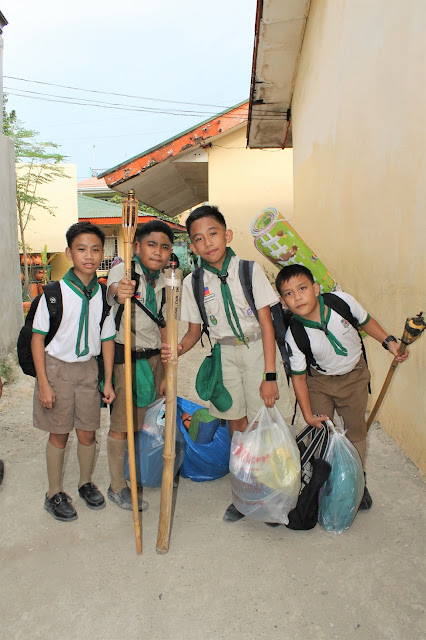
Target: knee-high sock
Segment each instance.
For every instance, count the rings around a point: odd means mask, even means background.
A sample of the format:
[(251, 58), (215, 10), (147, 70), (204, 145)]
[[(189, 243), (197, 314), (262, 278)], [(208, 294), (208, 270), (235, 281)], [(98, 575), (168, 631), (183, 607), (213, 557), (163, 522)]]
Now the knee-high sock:
[(107, 442), (107, 451), (111, 480), (111, 488), (114, 493), (119, 493), (123, 488), (127, 486), (127, 483), (124, 477), (124, 462), (127, 445), (127, 440), (116, 439), (108, 435)]
[(84, 445), (79, 442), (77, 444), (77, 455), (80, 467), (80, 471), (79, 488), (85, 484), (92, 481), (91, 479), (96, 452), (96, 441), (89, 445)]
[(366, 448), (366, 439), (360, 441), (352, 443), (357, 450), (359, 454), (362, 464), (363, 468), (365, 469)]
[(52, 497), (57, 493), (63, 491), (62, 481), (63, 467), (64, 463), (65, 449), (60, 449), (54, 446), (48, 441), (46, 449), (47, 472), (49, 485), (48, 494), (48, 498)]

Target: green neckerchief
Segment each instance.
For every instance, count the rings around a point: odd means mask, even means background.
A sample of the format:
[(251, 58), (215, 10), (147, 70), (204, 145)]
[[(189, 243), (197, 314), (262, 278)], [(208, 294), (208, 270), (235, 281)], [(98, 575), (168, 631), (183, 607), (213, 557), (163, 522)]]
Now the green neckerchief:
[[(82, 298), (82, 302), (75, 352), (77, 357), (86, 356), (89, 352), (88, 338), (89, 326), (89, 300), (95, 295), (99, 288), (99, 284), (96, 275), (95, 275), (86, 287), (82, 282), (75, 274), (72, 268), (64, 275), (63, 279), (68, 285), (73, 290)], [(82, 351), (80, 351), (80, 346), (83, 329), (84, 331), (84, 347)]]
[[(235, 256), (235, 252), (228, 246), (226, 249), (226, 256), (221, 270), (216, 269), (203, 259), (201, 261), (201, 267), (217, 275), (221, 281), (221, 291), (224, 304), (224, 307), (228, 323), (236, 337), (246, 345), (246, 342), (241, 327), (235, 308), (227, 280), (228, 274), (228, 267), (232, 256)], [(231, 312), (235, 321), (236, 329), (231, 317)]]
[(347, 356), (348, 352), (347, 350), (332, 333), (328, 330), (327, 325), (330, 319), (331, 309), (328, 307), (327, 316), (325, 319), (325, 306), (322, 294), (319, 295), (320, 311), (320, 315), (321, 323), (306, 319), (293, 313), (294, 318), (306, 327), (322, 330), (333, 347), (336, 354), (342, 356)]
[(146, 287), (145, 306), (152, 312), (155, 317), (158, 317), (156, 296), (154, 291), (156, 280), (158, 280), (160, 274), (160, 270), (152, 272), (146, 267), (142, 263), (138, 255), (134, 256), (134, 261), (141, 267), (142, 271), (145, 276), (146, 280)]

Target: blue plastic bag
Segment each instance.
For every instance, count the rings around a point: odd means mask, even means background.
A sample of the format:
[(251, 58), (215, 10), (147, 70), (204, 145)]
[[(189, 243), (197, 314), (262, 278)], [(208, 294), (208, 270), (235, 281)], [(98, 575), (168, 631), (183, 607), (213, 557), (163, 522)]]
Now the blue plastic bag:
[(332, 432), (332, 434), (325, 459), (331, 466), (330, 475), (320, 491), (318, 521), (327, 531), (338, 534), (350, 527), (357, 513), (364, 492), (365, 480), (361, 461), (357, 451), (351, 442), (347, 439), (342, 424), (337, 430), (331, 421), (326, 421)]
[(182, 413), (185, 412), (191, 415), (202, 406), (185, 399), (178, 396), (177, 401), (177, 426), (183, 436), (185, 441), (183, 462), (180, 471), (181, 476), (198, 482), (214, 480), (224, 476), (229, 472), (230, 442), (229, 430), (227, 425), (218, 427), (211, 442), (204, 444), (194, 442), (190, 437), (182, 422)]
[[(164, 430), (164, 424), (157, 422), (159, 412), (161, 413), (162, 402), (160, 399), (151, 405), (153, 415), (151, 420), (147, 411), (144, 427), (141, 431), (135, 433), (135, 456), (137, 483), (140, 486), (151, 487), (160, 487), (162, 481), (164, 440), (163, 436)], [(180, 430), (177, 429), (175, 450), (176, 454), (174, 469), (174, 475), (177, 474), (182, 463), (184, 455), (184, 446), (185, 442)], [(128, 455), (128, 451), (126, 451), (124, 466), (124, 475), (127, 480), (130, 480)]]

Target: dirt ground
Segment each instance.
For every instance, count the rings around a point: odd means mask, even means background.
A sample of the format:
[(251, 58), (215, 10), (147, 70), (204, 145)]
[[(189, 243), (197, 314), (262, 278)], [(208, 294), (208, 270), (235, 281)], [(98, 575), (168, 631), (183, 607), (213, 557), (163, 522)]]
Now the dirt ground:
[[(207, 484), (181, 479), (175, 493), (175, 510), (169, 553), (163, 556), (156, 553), (160, 489), (145, 489), (143, 493), (151, 505), (142, 518), (143, 556), (136, 556), (132, 516), (109, 502), (103, 511), (88, 510), (77, 494), (78, 469), (75, 437), (70, 438), (67, 453), (64, 488), (73, 498), (80, 518), (68, 524), (57, 522), (42, 508), (46, 483), (45, 456), (46, 436), (31, 426), (33, 380), (20, 373), (16, 383), (5, 386), (0, 405), (0, 456), (6, 463), (5, 479), (0, 489), (1, 537), (0, 640), (42, 639), (47, 640), (292, 640), (422, 640), (425, 636), (425, 483), (417, 470), (377, 422), (370, 431), (368, 482), (374, 502), (371, 511), (359, 513), (350, 529), (337, 537), (318, 527), (308, 532), (291, 531), (282, 526), (274, 528), (246, 519), (230, 525), (221, 520), (231, 496), (229, 476)], [(195, 401), (194, 378), (204, 354), (199, 346), (180, 360), (179, 368), (179, 394)], [(94, 480), (105, 493), (109, 483), (106, 449), (108, 413), (104, 409)]]

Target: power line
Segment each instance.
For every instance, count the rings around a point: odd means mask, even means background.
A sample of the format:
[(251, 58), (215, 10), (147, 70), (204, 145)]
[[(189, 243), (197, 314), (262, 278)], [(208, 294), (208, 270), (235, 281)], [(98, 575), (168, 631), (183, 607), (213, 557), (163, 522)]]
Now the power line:
[(97, 90), (93, 90), (58, 84), (33, 80), (17, 77), (4, 75), (4, 78), (33, 83), (80, 91), (85, 92), (116, 96), (121, 97), (138, 99), (151, 101), (177, 104), (194, 106), (209, 107), (224, 109), (229, 108), (222, 105), (205, 104), (163, 99), (142, 96), (138, 96)]

